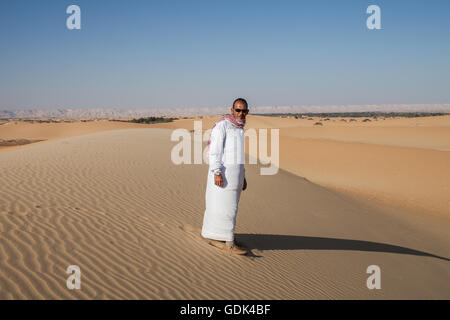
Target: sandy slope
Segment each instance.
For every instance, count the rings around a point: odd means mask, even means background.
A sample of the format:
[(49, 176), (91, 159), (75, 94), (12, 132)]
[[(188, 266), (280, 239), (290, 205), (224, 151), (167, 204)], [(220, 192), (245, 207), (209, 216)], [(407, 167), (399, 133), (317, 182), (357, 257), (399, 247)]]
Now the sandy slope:
[[(246, 128), (280, 129), (280, 167), (299, 176), (304, 177), (318, 184), (382, 203), (420, 213), (433, 214), (450, 218), (450, 116), (445, 116), (414, 118), (400, 118), (363, 122), (364, 118), (355, 118), (355, 122), (348, 122), (351, 118), (345, 118), (347, 122), (341, 122), (342, 118), (330, 118), (329, 122), (314, 116), (312, 120), (287, 118), (254, 116), (249, 115)], [(192, 119), (157, 126), (171, 128), (182, 127), (188, 129), (193, 129)], [(203, 128), (208, 130), (219, 117), (203, 119)], [(319, 120), (324, 126), (314, 126)]]
[[(172, 165), (169, 152), (174, 143), (169, 141), (170, 129), (124, 129), (96, 133), (31, 145), (0, 155), (0, 171), (3, 175), (0, 190), (0, 299), (23, 298), (101, 298), (199, 299), (208, 298), (230, 299), (375, 298), (450, 298), (449, 225), (443, 216), (423, 215), (411, 216), (409, 212), (377, 206), (322, 187), (307, 180), (282, 170), (276, 176), (260, 176), (257, 166), (247, 166), (249, 189), (243, 193), (238, 217), (237, 238), (253, 250), (250, 257), (229, 256), (204, 243), (197, 235), (203, 218), (206, 165)], [(72, 292), (66, 288), (66, 268), (73, 264), (80, 266), (82, 274), (82, 290)], [(373, 264), (380, 266), (382, 273), (382, 289), (377, 291), (366, 289), (366, 268)]]
[[(79, 120), (66, 120), (72, 122), (50, 123), (34, 123), (17, 120), (3, 121), (0, 125), (0, 140), (13, 140), (17, 139), (38, 140), (43, 140), (40, 142), (34, 142), (34, 144), (39, 144), (58, 139), (83, 135), (96, 132), (111, 130), (135, 128), (142, 128), (149, 127), (152, 125), (114, 121), (110, 121), (103, 119), (91, 119), (95, 121), (83, 122)], [(0, 153), (22, 148), (22, 145), (4, 147), (0, 142)]]

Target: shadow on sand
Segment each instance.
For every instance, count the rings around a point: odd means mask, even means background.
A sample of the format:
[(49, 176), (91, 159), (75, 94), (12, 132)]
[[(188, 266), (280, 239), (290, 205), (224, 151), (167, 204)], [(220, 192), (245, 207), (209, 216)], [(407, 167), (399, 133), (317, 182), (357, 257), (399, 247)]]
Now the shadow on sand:
[(430, 257), (441, 259), (446, 261), (450, 261), (450, 259), (432, 254), (412, 249), (394, 245), (367, 241), (343, 239), (301, 236), (262, 234), (235, 234), (236, 241), (241, 243), (250, 250), (254, 249), (261, 250), (343, 250), (366, 251), (405, 254)]

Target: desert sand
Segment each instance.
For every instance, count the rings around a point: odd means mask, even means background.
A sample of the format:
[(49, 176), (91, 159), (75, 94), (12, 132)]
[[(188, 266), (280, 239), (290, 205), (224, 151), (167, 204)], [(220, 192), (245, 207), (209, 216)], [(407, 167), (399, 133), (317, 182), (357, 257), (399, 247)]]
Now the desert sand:
[[(248, 128), (280, 128), (280, 171), (274, 176), (259, 175), (259, 165), (246, 165), (248, 189), (242, 194), (237, 221), (236, 239), (252, 250), (248, 257), (231, 256), (205, 243), (199, 235), (203, 217), (207, 165), (174, 165), (170, 159), (171, 148), (177, 143), (169, 140), (173, 128), (193, 129), (193, 120), (187, 119), (163, 124), (147, 125), (107, 122), (48, 124), (22, 124), (36, 127), (24, 131), (11, 122), (0, 126), (0, 139), (38, 139), (46, 140), (21, 146), (3, 147), (0, 156), (0, 299), (450, 299), (450, 293), (450, 116), (346, 122), (334, 117), (327, 121), (314, 116), (312, 120), (274, 117), (248, 116)], [(68, 290), (66, 268), (77, 264), (81, 270), (81, 290)], [(368, 290), (366, 268), (377, 264), (381, 270), (381, 290)], [(210, 128), (219, 117), (202, 118), (204, 129)]]
[[(150, 127), (146, 124), (139, 124), (127, 122), (111, 121), (104, 119), (55, 119), (17, 120), (0, 120), (0, 153), (20, 148), (24, 145), (32, 143), (34, 144), (64, 138), (83, 135), (96, 132), (121, 129)], [(42, 121), (51, 121), (49, 122), (37, 122)]]

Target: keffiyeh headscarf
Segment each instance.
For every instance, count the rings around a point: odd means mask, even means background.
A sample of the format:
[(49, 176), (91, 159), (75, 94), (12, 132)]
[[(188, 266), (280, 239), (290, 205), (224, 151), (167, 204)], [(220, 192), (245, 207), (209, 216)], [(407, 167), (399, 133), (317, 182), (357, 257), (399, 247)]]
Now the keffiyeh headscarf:
[(238, 128), (243, 129), (245, 125), (246, 121), (245, 117), (244, 120), (236, 119), (233, 114), (228, 114), (215, 123), (211, 130), (210, 136), (208, 142), (208, 146), (210, 145), (211, 141), (211, 136), (212, 130), (216, 125), (219, 122), (223, 120), (227, 120), (236, 128)]

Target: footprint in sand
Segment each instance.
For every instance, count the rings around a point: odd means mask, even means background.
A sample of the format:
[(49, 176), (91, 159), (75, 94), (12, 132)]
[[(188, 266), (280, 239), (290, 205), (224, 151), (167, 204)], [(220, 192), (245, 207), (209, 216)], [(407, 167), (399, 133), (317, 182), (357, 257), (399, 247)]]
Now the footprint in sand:
[(195, 227), (188, 224), (184, 224), (184, 225), (179, 226), (180, 229), (186, 232), (192, 233), (198, 235), (202, 234), (200, 229)]

